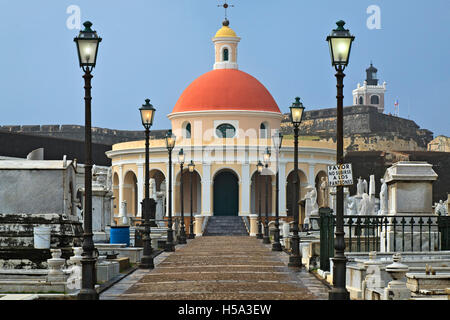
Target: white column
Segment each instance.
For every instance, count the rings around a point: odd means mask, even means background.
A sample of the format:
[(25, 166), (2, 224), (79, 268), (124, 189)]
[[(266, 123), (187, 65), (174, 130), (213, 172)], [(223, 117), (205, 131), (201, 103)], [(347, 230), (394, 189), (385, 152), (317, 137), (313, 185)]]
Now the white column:
[(202, 215), (212, 215), (210, 196), (211, 198), (211, 164), (209, 163), (203, 163), (202, 168), (203, 168), (202, 187)]
[(309, 165), (309, 169), (308, 184), (312, 186), (315, 186), (315, 165), (310, 163)]
[(120, 210), (122, 203), (124, 199), (123, 194), (124, 183), (123, 170), (123, 165), (120, 165), (119, 168), (119, 200), (118, 204), (119, 208), (118, 207), (119, 218), (121, 215), (121, 210)]
[(240, 215), (242, 216), (246, 216), (250, 214), (250, 167), (249, 163), (243, 163), (242, 166), (242, 179), (241, 186), (242, 190), (241, 209)]
[(137, 184), (138, 202), (137, 207), (138, 205), (137, 212), (137, 217), (142, 217), (142, 207), (141, 203), (144, 197), (144, 182), (145, 184), (144, 177), (144, 164), (138, 162), (137, 167)]
[(280, 161), (279, 166), (279, 215), (282, 216), (287, 216), (286, 203), (286, 163)]

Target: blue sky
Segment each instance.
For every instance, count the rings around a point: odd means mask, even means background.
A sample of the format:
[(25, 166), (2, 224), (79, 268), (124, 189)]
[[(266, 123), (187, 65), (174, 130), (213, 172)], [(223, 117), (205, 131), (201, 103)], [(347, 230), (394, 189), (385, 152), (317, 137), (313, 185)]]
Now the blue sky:
[[(167, 117), (182, 92), (195, 78), (212, 69), (214, 61), (212, 38), (221, 25), (224, 15), (218, 0), (136, 0), (123, 1), (93, 0), (0, 0), (0, 102), (1, 110), (0, 125), (29, 124), (84, 124), (83, 78), (77, 62), (74, 38), (79, 31), (67, 28), (66, 22), (70, 15), (66, 11), (71, 4), (81, 7), (81, 21), (90, 20), (102, 38), (97, 67), (94, 71), (92, 126), (129, 130), (142, 129), (138, 109), (146, 97), (150, 98), (157, 111), (153, 129), (170, 128), (170, 123)], [(236, 0), (230, 2), (236, 6), (228, 11), (231, 26), (242, 39), (239, 48), (239, 69), (251, 74), (261, 81), (272, 94), (283, 112), (287, 112), (295, 96), (300, 96), (308, 110), (336, 106), (336, 83), (325, 39), (337, 20), (343, 19), (356, 38), (345, 80), (345, 106), (352, 103), (352, 91), (365, 77), (365, 70), (372, 61), (379, 70), (379, 80), (387, 82), (386, 113), (393, 112), (395, 99), (400, 101), (400, 116), (414, 120), (419, 126), (433, 131), (436, 136), (440, 134), (450, 136), (449, 106), (450, 102), (450, 0), (418, 1), (396, 0), (319, 0), (279, 0)], [(370, 30), (365, 23), (370, 15), (365, 12), (371, 4), (381, 8), (381, 29)]]

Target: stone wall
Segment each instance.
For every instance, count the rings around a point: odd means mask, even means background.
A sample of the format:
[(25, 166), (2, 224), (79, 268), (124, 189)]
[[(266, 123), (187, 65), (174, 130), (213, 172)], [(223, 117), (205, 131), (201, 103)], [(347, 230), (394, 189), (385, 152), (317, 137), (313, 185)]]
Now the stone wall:
[[(36, 136), (44, 136), (68, 139), (80, 141), (84, 141), (85, 137), (85, 127), (80, 125), (26, 125), (10, 126), (6, 125), (4, 126), (0, 126), (0, 131), (26, 134)], [(145, 135), (144, 130), (132, 131), (101, 128), (93, 127), (92, 130), (92, 142), (98, 144), (110, 145), (111, 146), (116, 143), (139, 140), (145, 140)], [(168, 130), (151, 130), (151, 138), (163, 138)]]
[(353, 176), (355, 181), (354, 185), (349, 188), (351, 196), (356, 194), (356, 186), (357, 178), (361, 176), (369, 182), (370, 175), (375, 174), (376, 190), (376, 195), (378, 198), (381, 187), (380, 179), (384, 176), (386, 169), (396, 162), (401, 161), (424, 161), (433, 165), (433, 169), (438, 175), (438, 179), (433, 184), (433, 203), (447, 199), (447, 195), (450, 191), (450, 153), (446, 152), (409, 151), (393, 152), (375, 151), (360, 151), (356, 152), (348, 152), (345, 156), (343, 161), (352, 163), (353, 171)]
[[(370, 106), (359, 105), (344, 108), (344, 146), (347, 151), (389, 150), (408, 150), (412, 151), (421, 150), (426, 150), (428, 144), (433, 138), (433, 133), (425, 129), (421, 129), (414, 121), (378, 112), (376, 107)], [(325, 109), (306, 111), (300, 129), (300, 134), (307, 136), (316, 136), (320, 140), (329, 140), (336, 141), (336, 108)], [(289, 114), (285, 114), (281, 126), (284, 134), (293, 134), (292, 126)]]
[[(0, 132), (0, 156), (14, 157), (21, 158), (26, 158), (29, 152), (39, 148), (44, 148), (44, 160), (62, 160), (64, 155), (67, 155), (67, 159), (78, 159), (78, 163), (83, 163), (85, 158), (85, 149), (84, 138), (79, 141), (71, 139), (56, 138), (49, 136), (35, 136), (31, 134), (23, 134), (1, 131)], [(98, 165), (109, 166), (111, 165), (111, 160), (105, 156), (105, 152), (112, 149), (111, 145), (94, 143), (92, 145), (92, 155), (93, 163)]]

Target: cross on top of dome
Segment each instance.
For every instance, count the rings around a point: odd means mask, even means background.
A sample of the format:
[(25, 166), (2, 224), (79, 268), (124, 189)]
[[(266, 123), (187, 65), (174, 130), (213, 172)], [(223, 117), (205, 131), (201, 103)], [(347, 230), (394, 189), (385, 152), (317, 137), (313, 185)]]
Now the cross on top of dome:
[(228, 26), (229, 24), (229, 22), (227, 18), (227, 9), (230, 7), (234, 7), (234, 5), (232, 5), (228, 4), (226, 0), (225, 0), (223, 4), (222, 5), (218, 5), (218, 7), (223, 7), (225, 11), (225, 19), (223, 23), (224, 26)]

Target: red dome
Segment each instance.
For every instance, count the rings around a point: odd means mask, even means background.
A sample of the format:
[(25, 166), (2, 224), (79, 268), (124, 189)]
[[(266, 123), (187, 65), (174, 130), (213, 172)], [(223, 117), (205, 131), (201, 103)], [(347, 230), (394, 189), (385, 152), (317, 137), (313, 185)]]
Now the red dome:
[(257, 79), (246, 73), (235, 69), (218, 69), (205, 73), (194, 81), (187, 87), (178, 100), (173, 110), (173, 113), (182, 112), (198, 111), (229, 110), (264, 111), (281, 113), (275, 101), (269, 92)]

